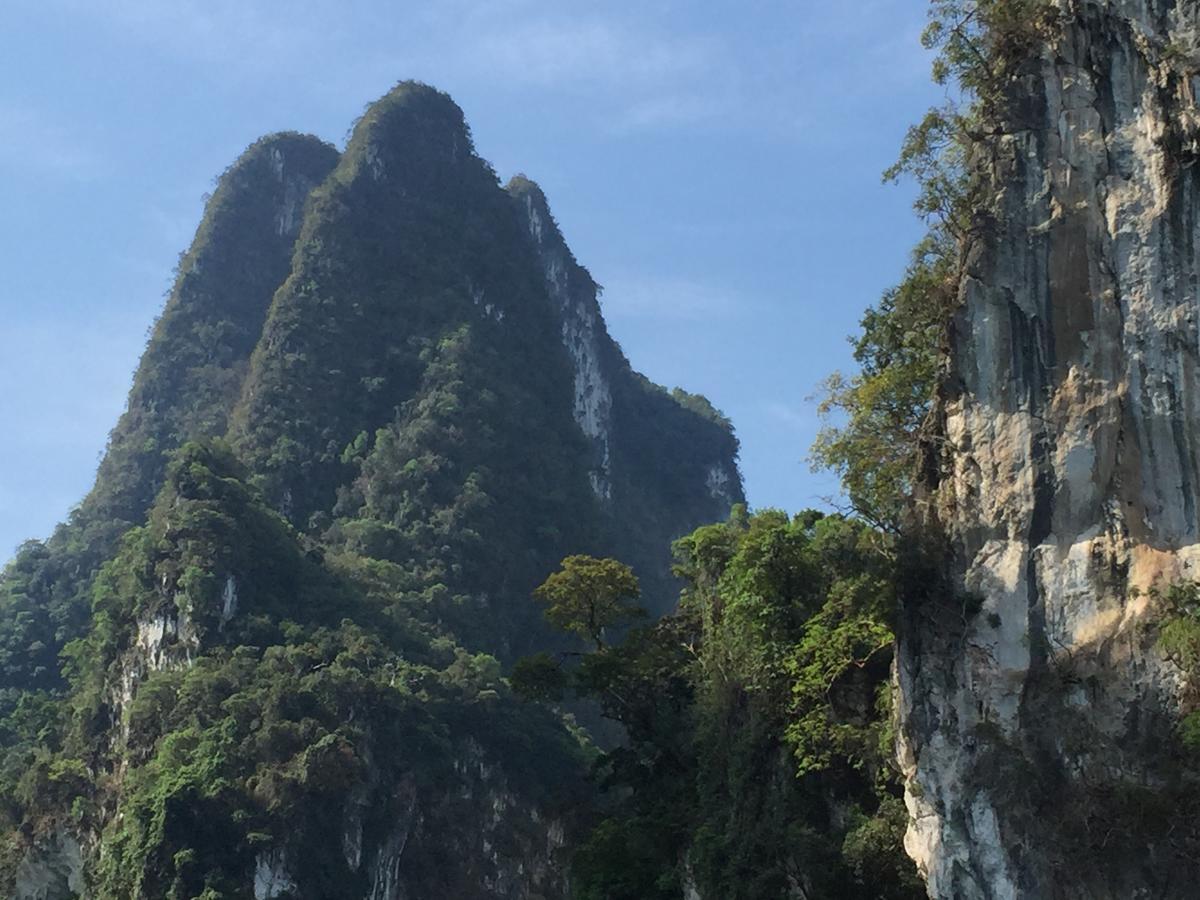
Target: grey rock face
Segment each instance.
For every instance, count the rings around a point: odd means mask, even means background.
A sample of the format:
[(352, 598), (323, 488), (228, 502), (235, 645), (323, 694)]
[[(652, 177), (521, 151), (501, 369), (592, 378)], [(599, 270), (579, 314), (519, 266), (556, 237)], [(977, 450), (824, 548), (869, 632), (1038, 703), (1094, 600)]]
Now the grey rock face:
[(1200, 5), (1192, 0), (1061, 0), (1063, 32), (1028, 68), (1014, 91), (1009, 117), (982, 164), (997, 214), (969, 253), (954, 330), (952, 365), (940, 406), (943, 443), (931, 513), (951, 546), (955, 587), (983, 603), (978, 614), (958, 601), (909, 605), (902, 631), (898, 670), (901, 747), (911, 821), (905, 845), (926, 876), (931, 897), (982, 898), (1194, 896), (1197, 863), (1137, 800), (1125, 806), (1121, 798), (1164, 798), (1177, 788), (1172, 732), (1182, 693), (1181, 673), (1157, 650), (1155, 586), (1197, 577), (1200, 409), (1198, 299), (1200, 241), (1196, 85)]
[(83, 851), (79, 842), (73, 835), (61, 829), (53, 832), (37, 842), (30, 848), (17, 866), (13, 887), (15, 900), (74, 900), (85, 895)]
[(519, 209), (543, 270), (548, 294), (558, 308), (563, 343), (571, 359), (574, 378), (573, 417), (592, 447), (593, 467), (589, 475), (594, 494), (604, 502), (612, 497), (610, 436), (613, 400), (607, 374), (604, 370), (602, 342), (608, 339), (597, 298), (599, 289), (588, 273), (576, 263), (551, 216), (544, 195), (536, 185), (520, 177), (508, 189), (519, 202)]
[[(452, 783), (425, 786), (414, 773), (393, 782), (382, 779), (373, 764), (366, 782), (351, 791), (345, 801), (342, 843), (348, 870), (340, 877), (342, 896), (367, 900), (415, 900), (419, 898), (450, 897), (466, 900), (546, 900), (570, 896), (566, 872), (567, 824), (514, 785), (500, 764), (478, 743), (468, 738), (454, 753)], [(254, 895), (259, 900), (285, 896), (310, 897), (327, 896), (313, 879), (311, 865), (305, 877), (301, 847), (286, 844), (259, 855), (253, 875)]]

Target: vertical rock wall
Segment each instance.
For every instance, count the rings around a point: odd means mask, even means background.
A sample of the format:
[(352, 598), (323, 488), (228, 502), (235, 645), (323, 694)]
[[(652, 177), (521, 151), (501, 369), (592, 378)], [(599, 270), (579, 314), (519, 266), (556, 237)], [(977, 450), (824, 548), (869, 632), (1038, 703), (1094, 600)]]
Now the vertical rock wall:
[(607, 376), (602, 367), (603, 350), (601, 344), (608, 339), (597, 298), (599, 289), (588, 272), (575, 261), (550, 213), (545, 197), (537, 185), (518, 175), (507, 188), (518, 202), (520, 212), (544, 272), (547, 291), (560, 316), (562, 341), (571, 359), (574, 377), (574, 419), (591, 445), (592, 465), (589, 477), (594, 492), (603, 502), (612, 497), (610, 445), (612, 398)]
[(902, 763), (906, 771), (911, 822), (905, 845), (926, 875), (931, 897), (982, 898), (1195, 896), (1197, 863), (1180, 831), (1161, 826), (1183, 784), (1173, 728), (1180, 701), (1181, 675), (1157, 649), (1156, 602), (1147, 589), (1197, 577), (1200, 410), (1198, 306), (1197, 74), (1200, 70), (1200, 4), (1190, 0), (1060, 0), (1062, 32), (1027, 65), (980, 166), (996, 211), (968, 255), (952, 342), (951, 370), (940, 403), (942, 438), (930, 516), (950, 545), (955, 597), (908, 602), (898, 662)]

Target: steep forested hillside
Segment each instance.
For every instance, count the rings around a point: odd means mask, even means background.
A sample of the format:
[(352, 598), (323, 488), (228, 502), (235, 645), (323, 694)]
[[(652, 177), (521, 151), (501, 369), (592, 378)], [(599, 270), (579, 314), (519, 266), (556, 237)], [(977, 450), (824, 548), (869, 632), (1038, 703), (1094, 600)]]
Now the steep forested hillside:
[(335, 149), (310, 136), (283, 133), (258, 140), (220, 178), (191, 248), (181, 257), (175, 284), (135, 375), (127, 409), (114, 429), (93, 490), (47, 543), (25, 545), (0, 583), (0, 682), (4, 687), (59, 686), (57, 653), (67, 641), (81, 634), (88, 618), (90, 581), (101, 562), (115, 551), (121, 533), (142, 521), (162, 481), (168, 454), (190, 438), (223, 436), (275, 289), (287, 273), (305, 199), (312, 186), (326, 178), (338, 158)]
[(880, 535), (858, 522), (810, 511), (791, 518), (776, 510), (750, 515), (739, 505), (727, 522), (703, 527), (675, 543), (676, 569), (686, 585), (678, 612), (576, 659), (531, 658), (519, 664), (512, 680), (519, 693), (552, 704), (574, 695), (594, 698), (625, 729), (629, 739), (598, 761), (604, 790), (598, 821), (581, 841), (573, 863), (577, 896), (590, 900), (667, 900), (671, 898), (914, 898), (923, 894), (916, 872), (900, 846), (907, 819), (892, 749), (891, 681), (896, 569), (879, 550)]
[(595, 284), (566, 247), (540, 190), (523, 177), (504, 188), (475, 150), (460, 110), (443, 93), (406, 82), (366, 110), (343, 153), (301, 134), (263, 138), (222, 176), (151, 338), (91, 493), (49, 541), (27, 543), (0, 577), (0, 799), (5, 837), (0, 876), (13, 897), (565, 897), (568, 846), (587, 824), (590, 742), (570, 717), (512, 697), (503, 673), (520, 654), (576, 645), (544, 624), (531, 592), (568, 553), (621, 554), (635, 564), (649, 606), (661, 612), (675, 605), (668, 544), (742, 500), (732, 426), (702, 398), (657, 387), (634, 372), (603, 326)]

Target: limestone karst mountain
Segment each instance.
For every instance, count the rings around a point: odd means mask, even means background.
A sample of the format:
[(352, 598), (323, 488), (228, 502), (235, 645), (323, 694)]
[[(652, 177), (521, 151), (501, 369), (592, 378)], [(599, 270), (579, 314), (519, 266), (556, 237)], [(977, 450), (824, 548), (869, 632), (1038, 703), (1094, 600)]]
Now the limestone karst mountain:
[(405, 82), (366, 110), (343, 153), (309, 136), (283, 133), (257, 141), (221, 178), (146, 350), (92, 493), (48, 542), (26, 544), (0, 580), (0, 660), (5, 720), (5, 895), (20, 897), (564, 897), (563, 848), (581, 806), (586, 752), (557, 715), (512, 698), (501, 669), (523, 652), (565, 644), (547, 630), (530, 593), (567, 553), (620, 554), (637, 568), (647, 605), (662, 613), (674, 604), (669, 542), (742, 501), (732, 426), (701, 398), (660, 388), (635, 373), (605, 329), (595, 282), (569, 251), (539, 188), (523, 177), (504, 187), (474, 148), (459, 107), (433, 88)]

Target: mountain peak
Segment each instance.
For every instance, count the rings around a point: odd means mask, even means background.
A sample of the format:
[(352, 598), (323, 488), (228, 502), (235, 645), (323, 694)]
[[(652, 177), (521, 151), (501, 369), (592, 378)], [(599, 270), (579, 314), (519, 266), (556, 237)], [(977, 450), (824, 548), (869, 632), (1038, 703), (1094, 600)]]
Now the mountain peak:
[(217, 437), (225, 433), (226, 417), (237, 396), (250, 354), (258, 341), (274, 291), (287, 272), (309, 194), (332, 172), (340, 156), (334, 147), (314, 136), (291, 131), (265, 135), (247, 148), (220, 176), (189, 249), (180, 260), (177, 278), (139, 366), (126, 411), (111, 436), (95, 489), (83, 506), (88, 513), (133, 524), (143, 515), (160, 483), (167, 454), (185, 437)]
[(459, 171), (464, 167), (487, 166), (476, 155), (471, 135), (462, 110), (446, 93), (417, 81), (402, 81), (382, 97), (369, 105), (355, 126), (345, 154), (349, 171), (355, 175), (365, 171), (372, 181), (403, 184), (405, 194), (420, 191), (423, 186), (438, 192), (446, 187), (435, 174)]
[(551, 212), (548, 200), (544, 192), (537, 183), (520, 172), (512, 178), (504, 188), (522, 207), (523, 219), (531, 239), (540, 251), (551, 249), (561, 249), (569, 253), (565, 241)]

